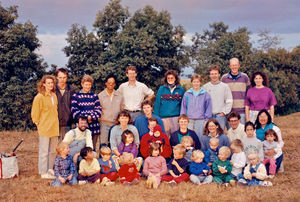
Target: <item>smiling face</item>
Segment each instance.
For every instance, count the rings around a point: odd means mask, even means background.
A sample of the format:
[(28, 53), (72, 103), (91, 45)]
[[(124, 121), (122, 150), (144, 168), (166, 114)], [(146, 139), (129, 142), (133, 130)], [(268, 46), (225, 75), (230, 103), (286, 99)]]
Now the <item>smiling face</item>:
[(260, 75), (256, 75), (254, 79), (254, 81), (256, 85), (256, 87), (262, 87), (263, 85), (263, 77)]
[(180, 119), (178, 123), (179, 123), (179, 126), (181, 130), (186, 130), (188, 126), (189, 121), (186, 119)]
[(232, 76), (233, 75), (237, 75), (239, 72), (240, 64), (238, 60), (239, 59), (234, 58), (230, 60), (229, 68), (230, 68)]
[(91, 90), (92, 84), (91, 82), (86, 81), (82, 83), (81, 82), (82, 88), (83, 93), (87, 93)]
[(200, 80), (195, 78), (192, 82), (192, 85), (193, 89), (197, 91), (200, 90), (201, 84)]
[(42, 85), (45, 87), (45, 91), (48, 93), (49, 93), (53, 90), (54, 86), (54, 81), (51, 79), (46, 79), (44, 84)]
[(199, 156), (193, 161), (196, 163), (201, 163), (203, 161), (203, 157)]
[(175, 84), (176, 79), (174, 75), (171, 74), (167, 76), (167, 83), (171, 85)]
[(152, 106), (147, 104), (145, 105), (143, 105), (143, 111), (146, 116), (148, 116), (152, 114)]
[(225, 152), (219, 152), (218, 157), (221, 161), (226, 161), (228, 157)]
[(155, 156), (159, 156), (159, 150), (158, 149), (154, 149), (152, 152), (152, 156), (157, 157)]
[(262, 126), (264, 127), (267, 123), (268, 122), (268, 118), (267, 114), (263, 112), (263, 113), (260, 114), (258, 118), (261, 125)]
[(77, 124), (77, 126), (79, 129), (79, 130), (83, 132), (84, 131), (85, 131), (88, 125), (87, 122), (87, 120), (83, 119), (80, 118)]
[(218, 83), (219, 82), (220, 74), (218, 70), (211, 70), (209, 76), (211, 80), (212, 83)]
[(127, 74), (126, 72), (126, 76), (127, 76), (129, 81), (134, 82), (136, 81), (137, 74), (136, 71), (132, 70), (128, 70)]
[(209, 133), (211, 136), (216, 136), (218, 127), (219, 126), (215, 125), (215, 123), (211, 121), (208, 123), (208, 127)]
[(126, 134), (126, 144), (130, 144), (133, 143), (134, 139), (133, 135), (132, 134), (128, 134), (127, 136)]
[(115, 80), (112, 76), (111, 78), (109, 78), (105, 84), (107, 89), (110, 91), (114, 90), (115, 85), (116, 86)]
[(118, 120), (120, 123), (120, 125), (124, 126), (128, 124), (129, 120), (129, 117), (125, 116), (120, 116)]
[(233, 128), (231, 129), (236, 129), (239, 125), (240, 124), (240, 120), (236, 117), (233, 117), (229, 119), (229, 125)]

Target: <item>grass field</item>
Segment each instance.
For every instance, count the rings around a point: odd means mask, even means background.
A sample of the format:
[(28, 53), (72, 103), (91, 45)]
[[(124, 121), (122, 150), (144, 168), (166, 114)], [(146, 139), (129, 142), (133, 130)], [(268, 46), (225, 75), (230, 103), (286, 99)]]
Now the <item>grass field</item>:
[(54, 188), (49, 186), (50, 180), (44, 180), (39, 177), (37, 168), (38, 148), (38, 136), (36, 132), (0, 132), (0, 152), (10, 152), (22, 137), (25, 141), (16, 152), (19, 158), (20, 177), (13, 179), (0, 180), (0, 201), (84, 201), (280, 201), (300, 201), (300, 131), (300, 112), (290, 115), (275, 118), (275, 123), (281, 128), (285, 145), (283, 150), (284, 154), (284, 173), (278, 173), (275, 178), (271, 180), (275, 186), (271, 187), (229, 187), (219, 186), (213, 183), (205, 186), (197, 186), (189, 182), (179, 184), (178, 186), (172, 187), (167, 184), (162, 183), (158, 190), (146, 189), (145, 179), (142, 179), (139, 184), (129, 187), (123, 186), (118, 181), (116, 185), (109, 187), (103, 187), (97, 184), (77, 185), (72, 187), (67, 185), (59, 188)]

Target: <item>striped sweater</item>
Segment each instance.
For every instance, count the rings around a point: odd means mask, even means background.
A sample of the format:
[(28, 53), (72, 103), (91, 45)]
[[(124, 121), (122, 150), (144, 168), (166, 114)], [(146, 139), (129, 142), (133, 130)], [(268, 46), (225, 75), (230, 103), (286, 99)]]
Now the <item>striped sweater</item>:
[(232, 110), (230, 111), (235, 111), (241, 114), (245, 114), (245, 105), (246, 93), (247, 91), (250, 87), (250, 81), (248, 76), (247, 75), (247, 74), (239, 72), (239, 74), (235, 80), (232, 77), (230, 73), (223, 75), (221, 80), (222, 82), (227, 84), (229, 87), (232, 93), (233, 101)]
[(97, 94), (92, 92), (87, 93), (83, 93), (81, 90), (80, 92), (76, 93), (72, 96), (71, 107), (72, 114), (74, 119), (77, 120), (80, 115), (86, 116), (91, 116), (93, 122), (88, 124), (88, 128), (92, 133), (92, 135), (99, 135), (100, 133), (100, 125), (98, 120), (101, 116), (102, 110), (100, 104), (99, 99)]

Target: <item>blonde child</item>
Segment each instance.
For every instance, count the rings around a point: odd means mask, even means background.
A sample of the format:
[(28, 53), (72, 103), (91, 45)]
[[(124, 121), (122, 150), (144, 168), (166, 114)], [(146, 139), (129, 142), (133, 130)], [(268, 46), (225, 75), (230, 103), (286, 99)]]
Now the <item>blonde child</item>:
[(214, 176), (213, 181), (218, 184), (223, 184), (225, 181), (225, 185), (227, 186), (229, 182), (231, 185), (235, 185), (235, 181), (232, 175), (231, 174), (232, 169), (232, 165), (228, 159), (229, 158), (231, 154), (230, 149), (226, 146), (222, 146), (219, 151), (218, 157), (219, 158), (215, 160), (212, 166), (213, 174)]
[(90, 147), (85, 147), (80, 151), (80, 155), (83, 159), (80, 162), (79, 167), (79, 171), (78, 180), (79, 180), (78, 184), (86, 184), (87, 182), (96, 183), (100, 183), (100, 166), (98, 161), (94, 156), (93, 149)]
[(246, 166), (246, 156), (243, 150), (243, 145), (241, 141), (242, 140), (236, 139), (231, 142), (230, 147), (231, 151), (233, 154), (231, 158), (232, 170), (231, 172), (234, 177), (236, 177), (241, 173), (242, 173), (243, 168)]
[(75, 175), (76, 171), (76, 168), (73, 162), (73, 159), (71, 155), (69, 155), (69, 146), (67, 143), (61, 142), (56, 147), (57, 154), (56, 158), (54, 162), (54, 174), (56, 178), (57, 179), (50, 184), (52, 186), (58, 187), (63, 185), (67, 183), (71, 185), (73, 185), (77, 184), (77, 180)]
[(148, 176), (147, 181), (147, 188), (151, 188), (153, 185), (153, 188), (157, 189), (161, 181), (161, 176), (166, 174), (168, 171), (165, 158), (161, 156), (160, 157), (161, 151), (161, 145), (158, 143), (154, 142), (150, 144), (149, 155), (146, 159), (144, 163), (143, 173), (147, 176)]
[[(245, 127), (246, 138), (245, 136), (242, 140), (244, 151), (247, 157), (250, 151), (254, 151), (257, 152), (260, 158), (260, 161), (263, 161), (264, 156), (263, 151), (263, 147), (262, 142), (258, 139), (256, 138), (255, 131), (255, 127), (253, 123), (249, 121), (250, 122), (246, 122)], [(248, 164), (248, 160), (247, 158), (247, 162)]]
[[(276, 159), (282, 155), (282, 150), (278, 142), (278, 136), (276, 132), (272, 129), (268, 129), (265, 133), (265, 139), (263, 142), (264, 158), (263, 163), (265, 166), (268, 162), (270, 164), (269, 169), (269, 177), (272, 178), (273, 178), (276, 172), (277, 165), (276, 164)], [(274, 150), (276, 153), (271, 156), (268, 156), (267, 154), (269, 150)]]
[(194, 143), (193, 139), (189, 136), (184, 136), (183, 138), (182, 136), (181, 142), (182, 146), (183, 144), (186, 149), (185, 157), (184, 157), (189, 163), (193, 160), (191, 160), (192, 154), (194, 150), (193, 143)]
[(115, 183), (114, 182), (118, 177), (117, 168), (116, 170), (115, 164), (112, 158), (111, 159), (112, 152), (110, 148), (105, 146), (100, 148), (100, 156), (101, 156), (98, 161), (99, 161), (101, 178), (101, 184), (105, 186), (111, 185)]
[(204, 153), (200, 150), (194, 150), (192, 154), (192, 162), (189, 168), (191, 174), (190, 176), (190, 180), (195, 184), (200, 185), (204, 184), (208, 184), (212, 182), (213, 178), (209, 173), (210, 168), (209, 167), (203, 160), (204, 158)]
[(140, 178), (140, 174), (137, 169), (136, 165), (134, 162), (134, 157), (132, 153), (130, 153), (124, 152), (122, 156), (120, 158), (120, 164), (121, 166), (118, 172), (122, 184), (127, 185), (133, 185), (138, 183)]
[(168, 166), (167, 166), (169, 171), (167, 175), (162, 176), (162, 181), (164, 181), (168, 182), (172, 185), (176, 185), (181, 182), (183, 181), (187, 182), (189, 180), (189, 176), (187, 173), (187, 168), (189, 164), (187, 160), (184, 157), (186, 149), (185, 148), (182, 144), (177, 144), (179, 145), (174, 146), (173, 151), (174, 158), (172, 158), (169, 162)]
[(205, 158), (204, 160), (208, 165), (209, 166), (211, 167), (214, 161), (218, 158), (219, 148), (219, 139), (215, 137), (211, 137), (213, 138), (210, 138), (209, 142), (209, 146), (208, 150), (206, 150), (204, 154), (205, 154)]
[(244, 175), (239, 175), (238, 178), (238, 185), (242, 185), (247, 186), (245, 185), (252, 186), (272, 186), (272, 183), (268, 181), (264, 181), (264, 180), (267, 176), (267, 172), (265, 167), (264, 164), (260, 163), (260, 159), (258, 153), (253, 151), (248, 153), (248, 160), (249, 162), (247, 166), (245, 167), (244, 171)]

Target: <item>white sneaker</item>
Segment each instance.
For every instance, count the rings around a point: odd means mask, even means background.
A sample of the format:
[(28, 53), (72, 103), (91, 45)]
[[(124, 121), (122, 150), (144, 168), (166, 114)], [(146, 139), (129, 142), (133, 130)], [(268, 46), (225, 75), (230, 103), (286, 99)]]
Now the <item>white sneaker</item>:
[(79, 180), (81, 181), (78, 181), (78, 185), (82, 185), (87, 183), (87, 182), (83, 180)]
[(263, 181), (261, 186), (273, 186), (272, 182), (268, 181)]
[(173, 180), (169, 182), (170, 185), (175, 186), (178, 184)]
[(54, 176), (55, 174), (54, 175), (54, 170), (53, 169), (49, 169), (48, 172), (50, 174)]
[(44, 179), (56, 179), (56, 177), (55, 176), (50, 174), (51, 173), (43, 173), (45, 174), (41, 174), (41, 178)]

